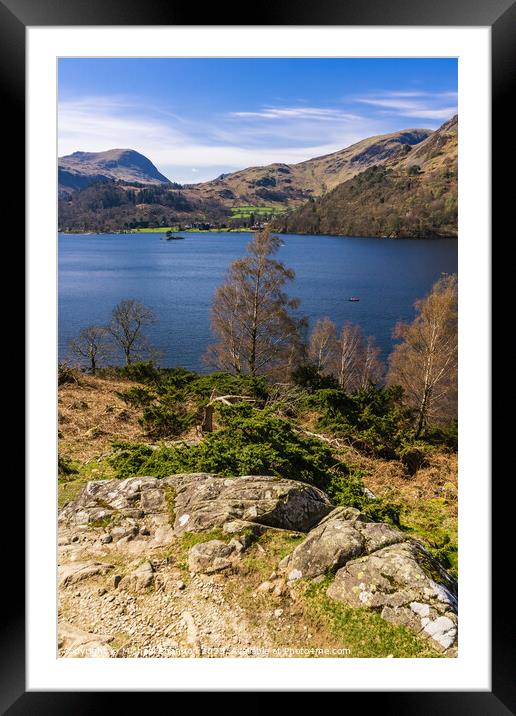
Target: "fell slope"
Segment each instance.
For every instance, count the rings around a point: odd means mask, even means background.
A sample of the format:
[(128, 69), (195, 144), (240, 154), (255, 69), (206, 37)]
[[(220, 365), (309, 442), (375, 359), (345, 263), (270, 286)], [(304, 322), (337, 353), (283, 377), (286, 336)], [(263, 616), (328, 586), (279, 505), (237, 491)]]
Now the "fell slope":
[(59, 180), (59, 190), (68, 192), (83, 188), (99, 181), (116, 180), (149, 184), (168, 184), (169, 180), (159, 172), (152, 162), (145, 156), (131, 149), (112, 149), (104, 152), (83, 152), (77, 151), (70, 155), (59, 158), (58, 162)]
[(369, 138), (337, 152), (291, 165), (277, 163), (261, 167), (252, 167), (222, 176), (210, 182), (182, 186), (168, 182), (147, 158), (130, 150), (113, 150), (96, 154), (79, 152), (59, 160), (59, 225), (65, 231), (110, 231), (145, 226), (164, 226), (179, 223), (205, 222), (218, 225), (227, 221), (232, 209), (243, 205), (270, 208), (277, 211), (299, 206), (312, 197), (321, 195), (371, 166), (402, 156), (414, 146), (424, 142), (433, 134), (427, 129), (409, 129), (398, 132)]
[(247, 168), (230, 174), (223, 175), (215, 180), (187, 187), (188, 190), (207, 198), (218, 199), (228, 206), (243, 204), (259, 205), (268, 204), (290, 204), (304, 201), (312, 196), (319, 196), (375, 164), (382, 163), (398, 155), (408, 147), (416, 145), (430, 137), (432, 133), (429, 129), (409, 129), (389, 134), (370, 137), (337, 152), (294, 164), (275, 163), (267, 166)]
[(324, 196), (309, 200), (306, 204), (276, 221), (274, 228), (282, 232), (294, 233), (392, 237), (457, 237), (457, 115), (412, 149), (408, 146), (403, 154), (399, 153), (380, 164), (375, 164), (339, 185)]

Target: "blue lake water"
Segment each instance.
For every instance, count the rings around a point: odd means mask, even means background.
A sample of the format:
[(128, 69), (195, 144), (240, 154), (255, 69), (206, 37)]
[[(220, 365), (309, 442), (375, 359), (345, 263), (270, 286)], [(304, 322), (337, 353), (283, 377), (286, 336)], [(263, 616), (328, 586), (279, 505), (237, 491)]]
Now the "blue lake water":
[[(87, 325), (108, 323), (113, 305), (126, 298), (136, 298), (154, 309), (160, 321), (147, 330), (148, 337), (163, 353), (162, 365), (206, 370), (200, 359), (213, 338), (210, 331), (209, 310), (214, 290), (221, 282), (231, 261), (244, 254), (251, 234), (222, 233), (186, 233), (184, 241), (163, 241), (159, 233), (86, 235), (59, 235), (59, 354), (61, 359), (66, 358), (68, 341)], [(426, 294), (442, 272), (457, 272), (457, 240), (404, 240), (344, 237), (285, 235), (277, 258), (296, 271), (296, 279), (288, 286), (288, 293), (301, 299), (300, 311), (309, 317), (311, 325), (319, 317), (329, 316), (339, 327), (347, 320), (359, 324), (367, 335), (374, 335), (385, 359), (393, 346), (392, 331), (398, 320), (411, 321), (414, 316), (414, 301)], [(360, 303), (345, 300), (352, 296), (360, 296)]]

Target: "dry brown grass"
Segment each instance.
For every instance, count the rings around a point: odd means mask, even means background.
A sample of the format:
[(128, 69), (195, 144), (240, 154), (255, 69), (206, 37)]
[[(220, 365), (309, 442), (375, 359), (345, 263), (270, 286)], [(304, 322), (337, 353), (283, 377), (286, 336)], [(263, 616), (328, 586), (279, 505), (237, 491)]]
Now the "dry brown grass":
[(116, 379), (106, 379), (90, 376), (81, 375), (78, 384), (68, 383), (60, 386), (58, 395), (59, 447), (61, 453), (68, 458), (84, 462), (110, 451), (112, 439), (147, 442), (143, 429), (137, 421), (141, 416), (141, 410), (128, 405), (116, 395), (117, 391), (124, 391), (137, 384), (131, 381)]

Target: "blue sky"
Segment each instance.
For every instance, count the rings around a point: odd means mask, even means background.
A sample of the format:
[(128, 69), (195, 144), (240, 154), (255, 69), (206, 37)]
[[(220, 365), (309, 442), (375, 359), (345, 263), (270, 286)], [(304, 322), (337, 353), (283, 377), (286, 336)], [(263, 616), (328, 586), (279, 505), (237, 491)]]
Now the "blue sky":
[(212, 179), (222, 173), (250, 166), (279, 162), (293, 163), (341, 149), (366, 137), (407, 128), (436, 128), (457, 111), (457, 60), (451, 59), (363, 59), (219, 58), (215, 59), (135, 58), (65, 58), (59, 60), (59, 156), (78, 151), (101, 151), (113, 148), (131, 148), (143, 153), (172, 181), (191, 183)]

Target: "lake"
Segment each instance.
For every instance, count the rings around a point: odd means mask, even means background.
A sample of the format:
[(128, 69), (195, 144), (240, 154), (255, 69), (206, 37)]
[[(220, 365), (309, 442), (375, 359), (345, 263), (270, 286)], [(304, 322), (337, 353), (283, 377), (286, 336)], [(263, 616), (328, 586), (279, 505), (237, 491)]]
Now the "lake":
[[(221, 282), (231, 261), (243, 255), (251, 233), (184, 233), (185, 241), (162, 241), (159, 233), (85, 235), (59, 234), (58, 241), (59, 278), (59, 359), (66, 358), (68, 341), (87, 325), (108, 323), (113, 306), (124, 298), (136, 298), (154, 309), (160, 321), (147, 330), (149, 338), (163, 353), (162, 365), (207, 371), (200, 358), (213, 338), (210, 331), (209, 316), (210, 303), (215, 289)], [(392, 331), (398, 320), (409, 321), (414, 318), (414, 301), (426, 294), (442, 272), (457, 272), (457, 241), (444, 239), (430, 240), (405, 240), (348, 237), (283, 235), (284, 244), (276, 257), (296, 272), (296, 278), (288, 288), (288, 293), (301, 299), (300, 312), (308, 316), (312, 325), (317, 318), (328, 316), (340, 327), (347, 320), (359, 324), (367, 335), (374, 335), (386, 358), (393, 346)], [(346, 301), (351, 296), (360, 296), (360, 302)]]

